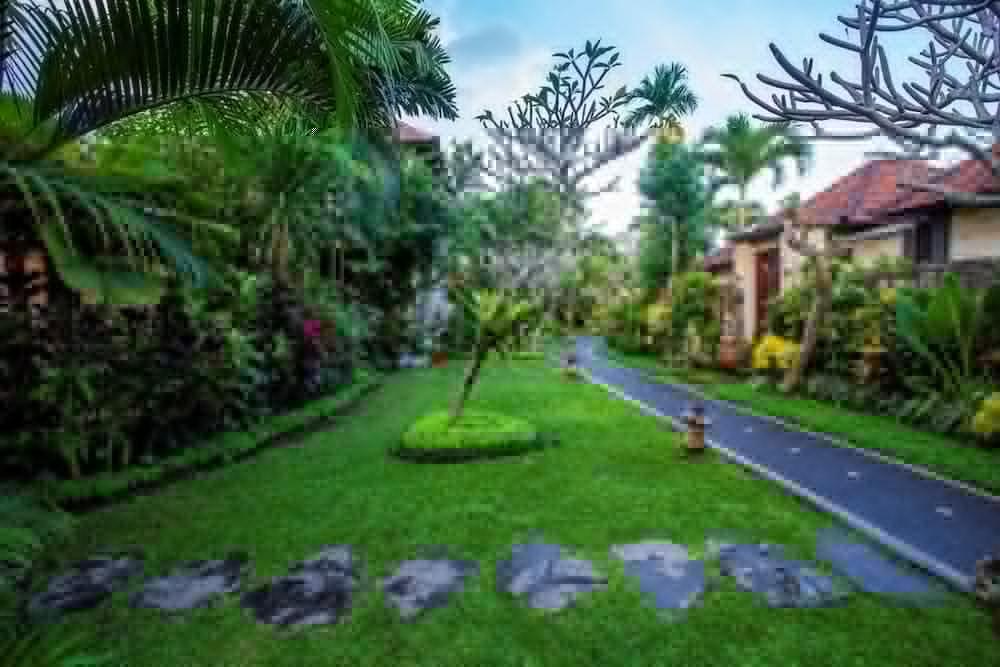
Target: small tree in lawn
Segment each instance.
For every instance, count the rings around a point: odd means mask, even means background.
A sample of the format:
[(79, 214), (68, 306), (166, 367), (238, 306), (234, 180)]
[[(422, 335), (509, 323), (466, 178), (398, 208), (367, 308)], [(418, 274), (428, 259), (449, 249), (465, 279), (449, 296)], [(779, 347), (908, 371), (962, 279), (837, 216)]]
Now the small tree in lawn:
[(465, 375), (460, 392), (451, 414), (453, 422), (460, 419), (472, 390), (479, 377), (483, 364), (491, 352), (506, 353), (523, 326), (531, 324), (537, 319), (539, 311), (537, 304), (518, 296), (515, 291), (507, 289), (498, 290), (477, 290), (468, 295), (466, 306), (477, 323), (477, 336), (471, 360)]

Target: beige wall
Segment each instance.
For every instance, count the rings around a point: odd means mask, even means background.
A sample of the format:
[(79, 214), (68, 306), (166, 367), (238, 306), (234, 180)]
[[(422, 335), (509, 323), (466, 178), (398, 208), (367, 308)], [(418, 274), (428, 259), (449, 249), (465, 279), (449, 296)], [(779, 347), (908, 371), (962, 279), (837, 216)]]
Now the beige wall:
[(891, 257), (901, 257), (903, 253), (903, 244), (902, 235), (898, 234), (882, 239), (869, 239), (857, 241), (851, 245), (854, 260), (864, 266), (873, 266), (879, 258), (884, 256)]
[(964, 260), (984, 258), (1000, 258), (1000, 212), (996, 209), (960, 209), (953, 212), (951, 234), (951, 260)]
[[(742, 335), (747, 340), (751, 340), (755, 336), (756, 320), (755, 316), (756, 302), (756, 254), (777, 247), (779, 242), (773, 240), (762, 242), (734, 242), (733, 271), (743, 289), (743, 330)], [(782, 264), (788, 251), (783, 247), (781, 252)]]

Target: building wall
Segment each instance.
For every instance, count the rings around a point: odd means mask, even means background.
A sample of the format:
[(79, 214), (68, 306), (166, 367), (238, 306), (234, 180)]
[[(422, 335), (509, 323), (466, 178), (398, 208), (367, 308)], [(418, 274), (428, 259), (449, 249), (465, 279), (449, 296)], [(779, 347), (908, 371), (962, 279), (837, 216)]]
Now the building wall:
[(986, 258), (1000, 258), (1000, 212), (996, 209), (960, 209), (954, 211), (952, 218), (951, 237), (951, 260), (966, 260)]
[(879, 258), (884, 256), (891, 257), (901, 257), (903, 253), (903, 242), (902, 235), (897, 234), (881, 239), (867, 239), (854, 242), (851, 246), (853, 253), (853, 259), (860, 264), (866, 266), (873, 266)]
[[(756, 275), (756, 254), (774, 248), (778, 246), (778, 240), (752, 242), (744, 241), (734, 243), (733, 270), (736, 279), (743, 288), (743, 311), (742, 316), (743, 330), (742, 334), (745, 340), (752, 340), (756, 334), (756, 298), (757, 294)], [(783, 263), (788, 251), (782, 248), (781, 253)]]

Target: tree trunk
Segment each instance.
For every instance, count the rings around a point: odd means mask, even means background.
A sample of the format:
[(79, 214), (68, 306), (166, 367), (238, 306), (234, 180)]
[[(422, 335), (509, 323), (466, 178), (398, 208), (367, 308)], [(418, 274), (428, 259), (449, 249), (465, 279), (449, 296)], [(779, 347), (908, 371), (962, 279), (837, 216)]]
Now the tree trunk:
[(671, 284), (679, 273), (680, 259), (680, 240), (679, 235), (680, 227), (678, 219), (674, 218), (671, 223), (672, 227), (672, 244), (671, 267)]
[(463, 414), (465, 405), (479, 376), (482, 364), (488, 352), (477, 345), (471, 362), (467, 370), (459, 396), (451, 412), (452, 423), (456, 422)]
[(814, 354), (818, 339), (819, 331), (832, 302), (832, 277), (830, 272), (829, 259), (820, 255), (817, 259), (816, 271), (817, 275), (816, 284), (816, 296), (809, 315), (798, 355), (793, 363), (786, 373), (782, 386), (783, 391), (789, 393), (795, 391), (800, 386)]

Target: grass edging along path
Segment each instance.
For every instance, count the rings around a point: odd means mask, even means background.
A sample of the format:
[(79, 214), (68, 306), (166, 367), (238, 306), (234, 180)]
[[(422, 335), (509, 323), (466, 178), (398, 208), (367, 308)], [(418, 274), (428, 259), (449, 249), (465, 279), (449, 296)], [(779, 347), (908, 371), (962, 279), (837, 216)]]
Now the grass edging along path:
[(311, 401), (302, 407), (283, 414), (268, 416), (246, 429), (209, 435), (206, 442), (188, 447), (178, 455), (160, 460), (154, 465), (132, 468), (124, 471), (99, 474), (76, 480), (60, 480), (42, 485), (39, 493), (65, 509), (87, 510), (129, 497), (137, 492), (153, 490), (197, 472), (246, 459), (263, 449), (284, 444), (330, 425), (332, 419), (351, 410), (366, 396), (381, 385), (381, 376), (364, 372), (352, 384), (333, 395)]
[[(542, 433), (557, 436), (561, 444), (522, 456), (485, 463), (429, 466), (401, 462), (388, 454), (409, 426), (428, 412), (447, 408), (462, 380), (462, 364), (397, 373), (354, 413), (295, 447), (271, 449), (248, 462), (182, 481), (159, 492), (83, 516), (78, 530), (55, 557), (63, 564), (110, 549), (136, 546), (144, 550), (148, 577), (167, 573), (183, 561), (220, 557), (231, 550), (245, 550), (253, 562), (248, 591), (330, 544), (352, 544), (362, 561), (368, 584), (354, 596), (352, 612), (337, 626), (306, 628), (292, 638), (252, 620), (234, 596), (172, 622), (154, 611), (130, 609), (125, 591), (97, 610), (75, 614), (67, 623), (95, 632), (94, 652), (111, 652), (125, 664), (152, 667), (239, 665), (249, 667), (349, 666), (464, 667), (480, 664), (501, 667), (632, 667), (636, 664), (717, 666), (750, 665), (853, 667), (860, 665), (994, 665), (1000, 646), (991, 636), (988, 617), (962, 596), (948, 594), (943, 604), (914, 609), (871, 595), (853, 595), (844, 606), (810, 610), (768, 609), (754, 596), (738, 593), (730, 580), (720, 579), (699, 605), (671, 624), (659, 616), (608, 550), (612, 545), (659, 539), (687, 545), (695, 558), (706, 557), (705, 538), (732, 536), (787, 545), (791, 558), (815, 558), (815, 532), (836, 522), (764, 479), (710, 455), (700, 462), (688, 462), (679, 454), (679, 436), (632, 405), (610, 398), (602, 387), (567, 381), (543, 362), (488, 363), (469, 406), (527, 419)], [(609, 580), (608, 590), (585, 595), (577, 607), (550, 616), (496, 590), (496, 563), (511, 556), (511, 545), (539, 538), (566, 546), (570, 555), (590, 559)], [(428, 545), (445, 545), (451, 557), (479, 561), (481, 571), (443, 606), (411, 622), (403, 622), (372, 583), (394, 571), (399, 560), (414, 558)], [(719, 564), (710, 558), (706, 570), (715, 579)]]
[(939, 434), (909, 426), (893, 418), (860, 413), (829, 403), (801, 397), (791, 397), (770, 389), (739, 382), (702, 383), (696, 373), (673, 378), (667, 369), (653, 358), (608, 351), (609, 361), (648, 372), (652, 380), (684, 385), (688, 390), (731, 404), (734, 408), (756, 416), (778, 418), (793, 427), (828, 436), (827, 441), (837, 445), (876, 453), (890, 460), (912, 466), (949, 479), (953, 479), (990, 494), (1000, 494), (1000, 451), (986, 449)]

